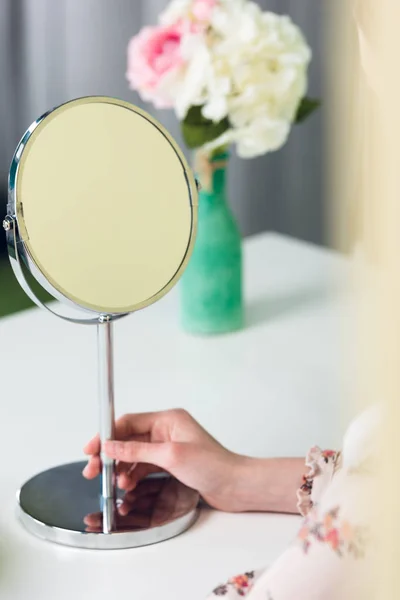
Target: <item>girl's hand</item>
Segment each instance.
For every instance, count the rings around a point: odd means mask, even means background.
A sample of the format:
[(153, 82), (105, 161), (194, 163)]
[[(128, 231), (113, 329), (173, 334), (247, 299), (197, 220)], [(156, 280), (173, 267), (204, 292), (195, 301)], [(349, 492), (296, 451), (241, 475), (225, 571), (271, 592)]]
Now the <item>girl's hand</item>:
[[(127, 415), (116, 421), (115, 436), (117, 440), (107, 442), (103, 449), (107, 456), (117, 461), (118, 487), (128, 492), (134, 490), (139, 482), (152, 473), (166, 471), (190, 488), (197, 490), (207, 503), (214, 508), (228, 512), (265, 511), (296, 513), (296, 491), (300, 486), (304, 469), (304, 459), (291, 458), (261, 459), (241, 456), (227, 450), (206, 432), (186, 411), (180, 409), (162, 412)], [(89, 479), (93, 479), (101, 473), (100, 440), (98, 435), (85, 446), (84, 452), (91, 456), (82, 474)]]
[[(150, 474), (160, 471), (168, 472), (189, 487), (196, 489), (210, 506), (222, 510), (232, 512), (244, 510), (235, 499), (235, 491), (237, 472), (242, 458), (228, 451), (214, 439), (184, 410), (172, 410), (163, 412), (125, 415), (116, 422), (115, 433), (116, 440), (105, 444), (104, 451), (109, 457), (117, 461), (118, 485), (120, 489), (131, 491), (137, 486), (138, 482)], [(99, 475), (101, 468), (99, 435), (87, 444), (84, 451), (91, 456), (83, 474), (86, 478), (91, 479)]]

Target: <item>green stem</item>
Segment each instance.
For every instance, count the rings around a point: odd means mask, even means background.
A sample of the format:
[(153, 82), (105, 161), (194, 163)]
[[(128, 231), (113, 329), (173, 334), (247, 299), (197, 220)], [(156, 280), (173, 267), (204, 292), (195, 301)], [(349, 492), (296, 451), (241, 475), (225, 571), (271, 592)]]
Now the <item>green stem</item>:
[(229, 153), (230, 148), (230, 144), (225, 144), (227, 145), (224, 145), (214, 149), (211, 153), (210, 158), (213, 159), (218, 156), (222, 154), (226, 154)]

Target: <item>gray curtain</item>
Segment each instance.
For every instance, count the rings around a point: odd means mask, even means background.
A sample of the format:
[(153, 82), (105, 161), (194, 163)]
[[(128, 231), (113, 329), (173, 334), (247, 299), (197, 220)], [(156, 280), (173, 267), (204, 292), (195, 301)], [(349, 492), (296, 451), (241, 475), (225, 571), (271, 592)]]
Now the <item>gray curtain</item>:
[[(161, 9), (166, 6), (168, 0), (0, 0), (0, 190), (5, 189), (6, 173), (14, 147), (27, 126), (38, 116), (49, 108), (74, 97), (97, 94), (116, 96), (142, 105), (137, 95), (129, 90), (125, 81), (126, 47), (129, 40), (143, 24), (153, 23)], [(295, 128), (286, 147), (280, 151), (255, 160), (246, 161), (233, 158), (230, 173), (230, 198), (244, 235), (266, 230), (274, 230), (318, 243), (326, 242), (324, 222), (324, 108), (306, 123)], [(303, 29), (314, 51), (314, 56), (310, 76), (310, 94), (319, 97), (324, 95), (324, 24), (328, 5), (320, 0), (258, 0), (264, 9), (289, 14)], [(172, 112), (157, 112), (146, 106), (172, 133), (180, 141), (179, 127)]]

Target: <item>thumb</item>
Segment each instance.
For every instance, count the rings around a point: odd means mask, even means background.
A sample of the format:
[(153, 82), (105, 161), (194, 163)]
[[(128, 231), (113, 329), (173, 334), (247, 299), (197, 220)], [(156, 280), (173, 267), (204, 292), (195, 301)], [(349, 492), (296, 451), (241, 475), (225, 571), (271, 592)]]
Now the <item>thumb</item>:
[(163, 469), (168, 470), (172, 467), (176, 453), (176, 444), (170, 442), (160, 443), (152, 443), (137, 441), (107, 441), (104, 445), (104, 452), (109, 458), (120, 461), (131, 463), (142, 463), (155, 465)]

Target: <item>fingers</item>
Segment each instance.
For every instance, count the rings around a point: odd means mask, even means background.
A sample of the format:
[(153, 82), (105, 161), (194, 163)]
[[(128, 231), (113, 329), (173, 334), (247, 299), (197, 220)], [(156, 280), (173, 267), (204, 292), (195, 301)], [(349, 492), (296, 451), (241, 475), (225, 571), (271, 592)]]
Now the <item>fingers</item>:
[[(159, 467), (149, 464), (140, 464), (140, 465), (123, 462), (119, 462), (116, 467), (117, 479), (118, 488), (127, 492), (135, 489), (138, 483), (147, 477), (152, 474), (158, 473), (162, 471)], [(101, 472), (102, 467), (100, 457), (98, 456), (91, 456), (88, 462), (82, 473), (85, 478), (90, 480), (96, 478)]]
[(91, 456), (86, 466), (83, 470), (82, 475), (87, 479), (93, 479), (98, 476), (101, 471), (101, 462), (100, 458), (97, 454), (96, 456)]
[(123, 416), (116, 421), (115, 428), (115, 437), (118, 439), (126, 439), (132, 436), (148, 434), (152, 431), (153, 426), (157, 420), (159, 420), (162, 413), (152, 412), (148, 413), (128, 414)]
[(181, 444), (169, 442), (163, 443), (153, 443), (133, 441), (124, 442), (122, 441), (107, 441), (104, 446), (104, 450), (107, 456), (115, 460), (119, 460), (125, 462), (150, 464), (155, 465), (160, 468), (169, 471), (173, 468), (179, 459), (180, 451), (183, 445)]
[(124, 499), (127, 498), (131, 500), (141, 498), (145, 496), (157, 495), (165, 488), (166, 483), (170, 481), (170, 476), (166, 476), (162, 477), (149, 478), (140, 482), (135, 490), (124, 494)]
[(130, 473), (130, 478), (131, 484), (135, 487), (143, 480), (149, 476), (153, 474), (162, 472), (164, 470), (159, 467), (155, 465), (149, 464), (139, 464), (137, 468)]
[[(118, 488), (127, 492), (135, 489), (138, 483), (150, 475), (161, 471), (162, 469), (154, 465), (148, 464), (143, 464), (137, 465), (136, 463), (132, 464), (124, 462), (119, 462), (116, 467), (117, 479)], [(100, 457), (98, 456), (91, 456), (88, 462), (82, 473), (85, 478), (90, 480), (96, 478), (101, 472), (102, 467)]]
[(98, 434), (88, 442), (85, 446), (83, 450), (85, 454), (90, 455), (95, 455), (100, 453), (100, 438)]
[[(116, 421), (115, 426), (115, 439), (124, 440), (136, 435), (145, 435), (150, 433), (155, 422), (167, 413), (141, 413), (139, 414), (129, 414), (125, 415)], [(98, 434), (93, 438), (92, 438), (84, 448), (85, 454), (91, 455), (100, 453), (100, 439)]]
[[(148, 474), (155, 472), (160, 468), (168, 471), (176, 460), (176, 449), (180, 444), (170, 442), (170, 426), (187, 419), (189, 415), (184, 411), (178, 410), (160, 412), (125, 415), (116, 422), (115, 429), (115, 439), (121, 441), (104, 444), (104, 449), (109, 457), (119, 461), (117, 472), (119, 476), (118, 484), (121, 489), (130, 490), (134, 488), (137, 482)], [(84, 452), (91, 456), (87, 466), (84, 470), (84, 476), (91, 480), (101, 472), (101, 462), (99, 458), (101, 447), (100, 439), (97, 434), (84, 448)], [(143, 473), (132, 471), (132, 464), (137, 462), (156, 465), (148, 470), (144, 469)], [(149, 444), (155, 424), (157, 432), (156, 443)], [(131, 440), (130, 442), (123, 444), (124, 440)]]
[[(97, 477), (101, 472), (102, 467), (100, 455), (90, 456), (88, 463), (83, 470), (82, 475), (87, 479), (93, 479)], [(127, 480), (131, 482), (130, 475), (135, 469), (136, 465), (122, 462), (119, 462), (116, 466), (116, 472), (119, 482), (120, 478), (123, 481)]]
[(119, 489), (127, 491), (128, 489), (130, 490), (134, 488), (131, 477), (133, 472), (137, 469), (137, 463), (132, 464), (121, 462), (119, 462), (116, 467), (117, 473), (117, 485)]
[[(126, 440), (134, 437), (143, 436), (144, 441), (148, 441), (149, 437), (153, 430), (155, 425), (157, 425), (157, 441), (168, 441), (170, 438), (170, 430), (178, 423), (185, 423), (186, 425), (195, 423), (190, 415), (184, 409), (175, 409), (166, 411), (132, 414), (125, 415), (115, 422), (115, 439), (120, 440)], [(100, 439), (97, 434), (83, 449), (86, 454), (92, 455), (100, 453)]]
[(121, 474), (118, 478), (118, 487), (126, 492), (131, 491), (136, 488), (137, 484), (148, 476), (148, 475), (160, 472), (162, 470), (155, 465), (141, 464), (134, 468)]
[[(161, 491), (163, 486), (159, 483), (155, 486), (140, 486), (134, 491), (125, 494), (122, 503), (119, 507), (118, 511), (123, 517), (134, 511), (152, 513), (157, 500), (157, 498)], [(147, 481), (146, 484), (151, 482)]]
[(119, 476), (123, 474), (126, 474), (132, 471), (136, 468), (137, 464), (135, 463), (129, 463), (121, 461), (117, 463), (116, 468), (116, 474)]

